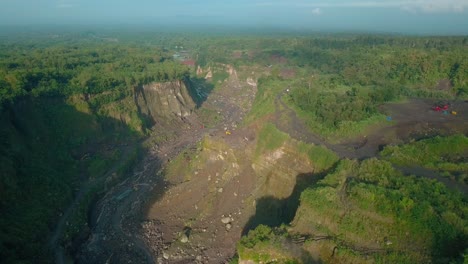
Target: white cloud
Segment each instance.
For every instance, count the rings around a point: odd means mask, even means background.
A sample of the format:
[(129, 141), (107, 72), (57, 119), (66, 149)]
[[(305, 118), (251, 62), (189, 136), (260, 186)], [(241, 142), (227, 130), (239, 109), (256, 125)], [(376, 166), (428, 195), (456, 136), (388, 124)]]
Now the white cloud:
[(313, 15), (317, 16), (322, 14), (322, 9), (317, 7), (318, 8), (314, 8), (311, 12)]
[(451, 12), (458, 13), (464, 12), (468, 10), (468, 0), (399, 0), (395, 1), (389, 0), (368, 0), (370, 1), (356, 0), (316, 1), (296, 0), (298, 1), (281, 1), (259, 2), (255, 5), (260, 6), (284, 6), (309, 7), (317, 9), (328, 7), (340, 7), (344, 8), (348, 7), (353, 8), (398, 8), (405, 11), (431, 13), (447, 13)]
[(58, 0), (56, 4), (56, 8), (63, 9), (69, 8), (73, 8), (75, 6), (74, 3), (68, 0)]
[(463, 12), (468, 9), (468, 1), (466, 0), (448, 0), (442, 1), (434, 0), (430, 0), (428, 1), (423, 1), (423, 3), (417, 5), (413, 3), (411, 4), (404, 5), (403, 8), (420, 10), (420, 11), (428, 13), (447, 12), (454, 12), (459, 13)]

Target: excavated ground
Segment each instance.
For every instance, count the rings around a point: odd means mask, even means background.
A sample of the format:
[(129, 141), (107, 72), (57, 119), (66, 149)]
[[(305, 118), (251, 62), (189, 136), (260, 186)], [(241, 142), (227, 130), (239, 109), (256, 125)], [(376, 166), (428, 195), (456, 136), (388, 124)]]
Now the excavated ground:
[[(189, 157), (183, 165), (191, 168), (189, 179), (182, 174), (170, 180), (174, 186), (148, 209), (148, 221), (144, 223), (143, 228), (148, 244), (153, 246), (152, 251), (158, 257), (159, 263), (226, 263), (235, 252), (235, 246), (255, 212), (256, 202), (260, 198), (269, 196), (281, 199), (290, 195), (294, 187), (296, 175), (313, 172), (315, 168), (304, 160), (297, 162), (296, 152), (288, 156), (283, 148), (271, 157), (265, 157), (265, 162), (273, 164), (268, 168), (262, 168), (267, 172), (260, 172), (254, 157), (256, 129), (254, 125), (234, 132), (230, 135), (225, 135), (222, 130), (211, 134), (206, 141), (210, 142), (215, 146), (202, 147), (194, 153), (196, 159), (203, 161), (201, 165)], [(452, 105), (452, 110), (457, 110), (457, 115), (448, 115), (430, 110), (434, 101), (414, 99), (404, 103), (383, 105), (381, 110), (394, 119), (383, 127), (370, 129), (367, 135), (338, 144), (331, 144), (310, 132), (294, 112), (282, 102), (280, 94), (276, 101), (277, 112), (270, 119), (277, 127), (297, 140), (324, 146), (334, 151), (342, 158), (355, 158), (362, 159), (376, 156), (383, 146), (441, 134), (468, 133), (467, 116), (467, 103), (457, 102)], [(210, 106), (216, 105), (220, 109), (229, 105), (228, 117), (233, 118), (233, 113), (239, 114), (237, 106), (228, 103), (235, 102), (239, 97), (236, 90), (222, 89), (207, 102)], [(271, 175), (273, 170), (281, 170), (275, 177)], [(263, 180), (259, 180), (260, 175), (266, 176)], [(227, 170), (234, 174), (226, 176)], [(224, 95), (228, 91), (236, 93)], [(229, 98), (228, 102), (219, 98)], [(289, 122), (284, 123), (284, 115)], [(279, 174), (284, 174), (283, 180)], [(273, 189), (277, 193), (270, 193)], [(277, 192), (282, 190), (284, 194)]]
[[(97, 202), (90, 215), (90, 224), (91, 234), (75, 254), (76, 262), (83, 263), (190, 263), (198, 262), (211, 263), (228, 259), (234, 254), (235, 244), (240, 237), (240, 233), (235, 235), (212, 240), (217, 245), (212, 247), (205, 243), (209, 238), (201, 235), (196, 244), (196, 230), (203, 230), (199, 233), (207, 234), (211, 232), (209, 219), (201, 226), (189, 225), (190, 202), (202, 197), (200, 190), (206, 189), (206, 181), (190, 181), (194, 185), (184, 186), (179, 176), (166, 181), (163, 170), (179, 153), (195, 148), (205, 135), (227, 142), (227, 149), (242, 149), (246, 142), (253, 139), (254, 135), (250, 130), (238, 130), (237, 126), (250, 108), (256, 93), (256, 87), (244, 81), (240, 81), (235, 70), (229, 66), (226, 66), (230, 76), (219, 89), (213, 91), (203, 107), (219, 114), (222, 121), (213, 128), (207, 128), (196, 115), (158, 125), (159, 131), (155, 131), (155, 137), (168, 138), (165, 142), (153, 146), (135, 170), (134, 174), (125, 181), (109, 190), (104, 197)], [(227, 214), (232, 211), (231, 216), (238, 212), (237, 207), (241, 198), (241, 191), (234, 197), (234, 189), (244, 190), (239, 183), (249, 186), (255, 186), (247, 179), (241, 177), (231, 181), (223, 188), (230, 189), (231, 197), (220, 198), (219, 203), (222, 208), (213, 207), (214, 214)], [(155, 219), (151, 213), (142, 219), (143, 212), (156, 201), (160, 203), (167, 201), (167, 196), (171, 202), (165, 211), (163, 207), (155, 215), (165, 217), (160, 220)], [(190, 243), (185, 243), (186, 249), (177, 250), (175, 241), (180, 240), (180, 231), (190, 235)], [(166, 259), (167, 253), (162, 251), (170, 246), (176, 250)], [(229, 218), (232, 228), (242, 227)], [(181, 193), (178, 199), (169, 195)], [(196, 255), (189, 252), (201, 252)], [(216, 170), (215, 165), (209, 170)], [(177, 210), (184, 213), (178, 215)], [(213, 178), (217, 174), (213, 172)], [(230, 135), (225, 134), (230, 131)]]
[[(448, 113), (434, 111), (430, 108), (438, 103), (436, 100), (422, 99), (411, 99), (403, 103), (391, 103), (381, 106), (381, 111), (392, 118), (392, 122), (381, 128), (370, 128), (366, 137), (361, 139), (361, 145), (359, 139), (355, 139), (354, 146), (363, 157), (372, 157), (378, 155), (378, 151), (385, 145), (406, 143), (411, 140), (417, 140), (434, 136), (439, 135), (468, 134), (468, 102), (464, 101), (452, 101)], [(456, 112), (456, 115), (451, 114), (452, 111)]]
[[(235, 246), (255, 212), (257, 199), (268, 196), (282, 199), (291, 195), (296, 182), (296, 176), (313, 172), (313, 164), (286, 147), (260, 157), (255, 152), (257, 129), (255, 125), (238, 129), (238, 125), (249, 110), (255, 97), (256, 87), (238, 77), (236, 71), (229, 68), (230, 76), (221, 86), (212, 92), (202, 107), (220, 115), (222, 121), (212, 128), (207, 128), (197, 116), (193, 115), (180, 122), (176, 122), (167, 127), (174, 135), (165, 143), (155, 146), (128, 180), (110, 190), (98, 203), (91, 218), (93, 234), (77, 255), (78, 262), (86, 263), (226, 263), (235, 253)], [(468, 108), (465, 102), (456, 103), (457, 116), (447, 115), (429, 110), (433, 101), (415, 100), (400, 104), (389, 104), (381, 108), (395, 120), (384, 128), (375, 128), (364, 137), (354, 139), (342, 144), (333, 145), (312, 134), (296, 116), (293, 111), (282, 102), (282, 93), (276, 100), (277, 111), (271, 118), (278, 128), (291, 135), (294, 139), (325, 146), (334, 151), (341, 157), (362, 158), (375, 156), (381, 146), (427, 135), (437, 134), (467, 133)], [(284, 116), (288, 116), (289, 123), (284, 123)], [(182, 159), (175, 156), (183, 152)], [(283, 193), (273, 193), (277, 190)]]
[[(168, 164), (177, 170), (171, 173), (166, 172), (170, 186), (164, 194), (156, 199), (147, 209), (146, 221), (141, 224), (142, 232), (147, 244), (155, 256), (158, 263), (223, 263), (231, 258), (235, 253), (235, 245), (241, 236), (244, 225), (253, 213), (254, 207), (247, 204), (255, 200), (250, 199), (256, 185), (254, 174), (251, 167), (244, 164), (250, 164), (247, 158), (252, 155), (252, 147), (255, 140), (255, 130), (251, 128), (238, 129), (238, 125), (249, 110), (254, 99), (256, 91), (256, 87), (239, 78), (236, 71), (230, 69), (230, 76), (219, 89), (214, 90), (203, 105), (204, 108), (219, 113), (222, 121), (216, 127), (209, 130), (202, 144), (196, 148), (186, 150), (186, 159), (175, 164)], [(183, 169), (190, 166), (189, 171)]]

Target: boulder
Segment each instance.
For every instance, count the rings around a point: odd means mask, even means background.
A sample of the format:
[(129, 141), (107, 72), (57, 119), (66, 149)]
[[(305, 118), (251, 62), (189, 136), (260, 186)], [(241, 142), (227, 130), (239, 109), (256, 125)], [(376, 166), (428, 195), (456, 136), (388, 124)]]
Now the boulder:
[(187, 235), (186, 234), (182, 234), (180, 238), (180, 242), (185, 243), (187, 243), (189, 240)]
[(232, 218), (230, 217), (223, 217), (221, 220), (222, 223), (224, 224), (228, 224), (232, 222)]

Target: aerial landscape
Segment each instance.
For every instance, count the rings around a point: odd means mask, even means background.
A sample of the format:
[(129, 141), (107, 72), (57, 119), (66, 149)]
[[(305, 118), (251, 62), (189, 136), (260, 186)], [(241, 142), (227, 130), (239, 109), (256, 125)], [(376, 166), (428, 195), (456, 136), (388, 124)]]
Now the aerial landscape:
[(306, 263), (468, 263), (468, 2), (461, 0), (356, 1), (352, 0), (318, 1), (309, 0), (237, 1), (232, 2), (176, 0), (172, 1), (0, 0), (0, 263)]

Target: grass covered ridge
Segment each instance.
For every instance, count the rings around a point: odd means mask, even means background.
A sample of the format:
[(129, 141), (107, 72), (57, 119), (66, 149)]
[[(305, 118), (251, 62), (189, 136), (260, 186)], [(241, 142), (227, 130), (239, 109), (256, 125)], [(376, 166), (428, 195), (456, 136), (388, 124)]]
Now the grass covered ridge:
[(256, 156), (260, 155), (268, 151), (272, 151), (281, 147), (285, 141), (289, 139), (289, 135), (277, 129), (274, 124), (268, 123), (263, 126), (258, 135), (258, 139), (257, 146), (255, 152)]
[(287, 232), (285, 226), (277, 228), (271, 228), (265, 225), (260, 225), (255, 229), (250, 231), (247, 236), (242, 237), (237, 246), (238, 249), (239, 259), (245, 259), (254, 261), (256, 263), (278, 263), (287, 264), (302, 263), (304, 257), (300, 250), (291, 243), (291, 237)]
[(435, 170), (448, 177), (454, 178), (463, 183), (468, 185), (468, 137), (461, 135), (453, 135), (455, 136), (443, 137), (438, 136), (436, 137), (422, 140), (405, 145), (399, 146), (388, 146), (382, 151), (381, 155), (387, 160), (401, 166), (420, 166), (428, 169)]
[[(284, 256), (282, 246), (287, 245), (285, 238), (303, 237), (305, 241), (301, 247), (302, 255), (328, 262), (343, 262), (362, 263), (370, 261), (378, 263), (462, 263), (468, 247), (467, 201), (461, 194), (450, 191), (442, 184), (434, 180), (403, 175), (388, 162), (372, 158), (364, 161), (343, 160), (338, 163), (335, 169), (316, 184), (305, 189), (301, 194), (299, 207), (291, 226), (283, 229), (288, 231), (280, 232), (260, 226), (238, 243), (239, 259), (254, 259), (261, 262), (267, 256), (271, 257)], [(306, 260), (289, 255), (289, 259), (302, 263), (310, 263)]]
[(245, 123), (250, 123), (275, 112), (275, 99), (278, 94), (286, 87), (287, 83), (277, 78), (271, 77), (263, 77), (258, 80), (258, 90), (251, 110), (245, 119)]
[(374, 261), (400, 263), (445, 262), (461, 260), (463, 252), (468, 246), (467, 213), (467, 202), (460, 194), (452, 192), (438, 181), (405, 176), (393, 168), (389, 162), (370, 159), (362, 162), (343, 160), (334, 172), (328, 175), (317, 185), (304, 191), (301, 196), (301, 205), (294, 221), (295, 227), (308, 229), (313, 234), (327, 234), (336, 246), (359, 255), (363, 258), (365, 250), (374, 249)]
[[(298, 154), (305, 154), (313, 164), (316, 171), (322, 171), (331, 167), (338, 159), (337, 155), (333, 152), (322, 146), (317, 146), (294, 140), (290, 142), (292, 147), (296, 150)], [(255, 156), (257, 157), (266, 152), (270, 152), (280, 148), (287, 142), (291, 140), (290, 136), (276, 128), (275, 124), (266, 123), (259, 132), (257, 144), (255, 151)]]

